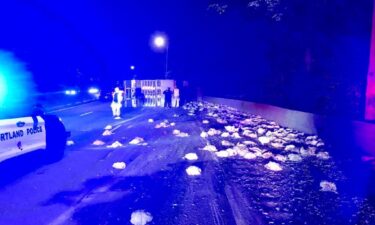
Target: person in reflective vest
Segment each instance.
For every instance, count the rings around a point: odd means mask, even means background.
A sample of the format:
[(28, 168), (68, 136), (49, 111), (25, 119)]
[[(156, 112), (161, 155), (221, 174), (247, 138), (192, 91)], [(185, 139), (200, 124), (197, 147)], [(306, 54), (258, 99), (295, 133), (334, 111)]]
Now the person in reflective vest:
[(114, 92), (112, 96), (113, 97), (112, 100), (111, 106), (113, 115), (115, 118), (116, 119), (120, 119), (121, 114), (121, 110), (123, 98), (123, 94), (118, 87), (116, 87)]
[(179, 89), (176, 87), (173, 91), (173, 107), (179, 107), (180, 97)]

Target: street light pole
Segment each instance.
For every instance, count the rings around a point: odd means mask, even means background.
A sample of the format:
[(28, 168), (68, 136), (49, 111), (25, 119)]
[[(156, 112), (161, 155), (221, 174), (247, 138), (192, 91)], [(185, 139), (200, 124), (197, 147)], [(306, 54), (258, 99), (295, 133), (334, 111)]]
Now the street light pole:
[(169, 49), (169, 43), (167, 43), (166, 48), (166, 60), (165, 75), (165, 79), (169, 78), (168, 77), (168, 63)]
[(164, 76), (166, 80), (168, 77), (168, 67), (169, 49), (169, 43), (166, 36), (162, 34), (161, 34), (154, 36), (152, 42), (153, 46), (158, 49), (164, 49), (166, 54), (165, 71), (165, 73)]

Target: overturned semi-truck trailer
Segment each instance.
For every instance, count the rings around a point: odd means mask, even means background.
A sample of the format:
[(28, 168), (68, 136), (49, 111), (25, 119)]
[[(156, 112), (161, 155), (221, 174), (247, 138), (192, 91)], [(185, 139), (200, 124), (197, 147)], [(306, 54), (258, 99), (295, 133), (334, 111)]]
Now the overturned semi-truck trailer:
[[(173, 91), (176, 87), (176, 80), (125, 80), (124, 83), (125, 102), (125, 106), (130, 107), (136, 107), (141, 104), (147, 107), (164, 107), (164, 97), (163, 92), (169, 88)], [(142, 104), (137, 97), (141, 93), (144, 97)]]

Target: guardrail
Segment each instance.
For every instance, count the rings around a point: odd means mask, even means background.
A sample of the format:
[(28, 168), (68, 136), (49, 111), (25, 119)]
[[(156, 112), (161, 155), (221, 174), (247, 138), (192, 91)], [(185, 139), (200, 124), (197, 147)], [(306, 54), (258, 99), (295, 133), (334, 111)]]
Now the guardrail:
[(238, 100), (212, 97), (205, 96), (201, 98), (204, 101), (231, 106), (240, 110), (261, 116), (267, 119), (272, 120), (283, 126), (288, 127), (310, 134), (317, 134), (329, 143), (335, 146), (335, 149), (339, 150), (341, 149), (343, 155), (346, 153), (354, 155), (361, 154), (367, 154), (375, 156), (375, 124), (368, 122), (354, 121), (343, 118), (339, 118), (313, 114), (305, 112), (297, 111), (265, 104), (256, 103)]

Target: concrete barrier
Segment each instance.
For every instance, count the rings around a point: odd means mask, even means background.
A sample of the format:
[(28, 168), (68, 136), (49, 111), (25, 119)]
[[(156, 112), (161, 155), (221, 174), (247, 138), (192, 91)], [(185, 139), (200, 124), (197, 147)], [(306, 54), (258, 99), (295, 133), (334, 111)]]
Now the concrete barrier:
[(230, 106), (238, 109), (242, 111), (262, 116), (264, 118), (274, 121), (283, 126), (288, 127), (310, 134), (316, 134), (323, 138), (328, 144), (333, 145), (337, 154), (345, 157), (348, 154), (357, 156), (370, 155), (375, 156), (375, 124), (373, 123), (358, 121), (353, 121), (342, 118), (329, 117), (305, 112), (297, 111), (265, 104), (256, 103), (238, 100), (210, 97), (205, 96), (201, 98), (204, 101)]

